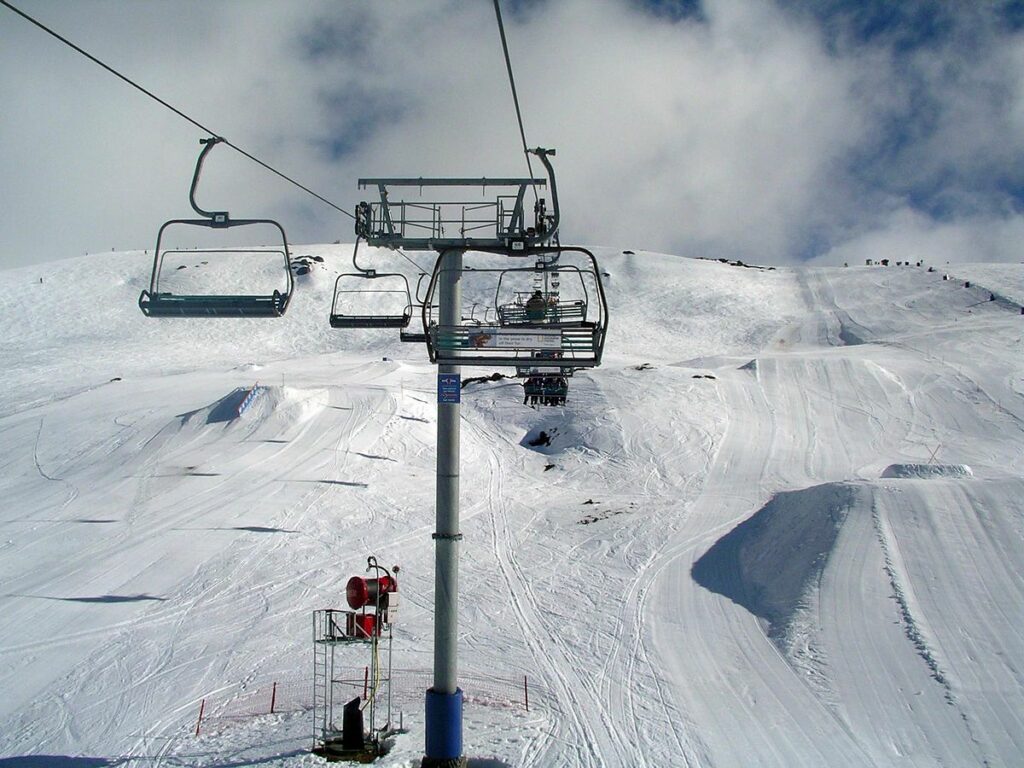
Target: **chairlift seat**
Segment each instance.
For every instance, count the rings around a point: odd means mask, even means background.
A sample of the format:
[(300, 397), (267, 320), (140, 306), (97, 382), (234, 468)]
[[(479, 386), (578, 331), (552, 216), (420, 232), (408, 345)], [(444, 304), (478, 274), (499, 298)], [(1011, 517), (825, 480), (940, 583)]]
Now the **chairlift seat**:
[(176, 295), (168, 293), (153, 293), (143, 290), (138, 301), (141, 312), (150, 317), (193, 317), (198, 318), (221, 317), (241, 317), (262, 318), (282, 316), (286, 311), (290, 296), (276, 291), (270, 296), (258, 295)]
[(337, 329), (405, 328), (409, 325), (411, 318), (411, 312), (407, 312), (401, 315), (349, 315), (332, 313), (329, 318), (330, 327)]

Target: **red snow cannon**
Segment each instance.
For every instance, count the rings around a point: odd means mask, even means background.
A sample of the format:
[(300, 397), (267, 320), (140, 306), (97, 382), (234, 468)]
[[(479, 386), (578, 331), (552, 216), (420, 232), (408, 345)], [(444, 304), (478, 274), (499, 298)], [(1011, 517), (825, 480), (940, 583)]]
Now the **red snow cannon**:
[(349, 607), (356, 610), (366, 607), (376, 607), (379, 601), (386, 604), (386, 594), (397, 592), (397, 582), (392, 576), (383, 575), (376, 578), (366, 578), (358, 576), (351, 577), (347, 583), (346, 590), (346, 596)]

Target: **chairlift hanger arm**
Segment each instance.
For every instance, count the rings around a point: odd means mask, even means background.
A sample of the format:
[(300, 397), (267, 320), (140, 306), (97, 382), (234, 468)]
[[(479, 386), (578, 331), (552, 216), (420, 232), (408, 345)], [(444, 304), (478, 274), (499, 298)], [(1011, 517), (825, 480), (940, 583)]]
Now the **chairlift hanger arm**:
[(557, 189), (553, 167), (548, 158), (556, 154), (556, 150), (538, 147), (528, 151), (540, 159), (548, 173), (550, 184), (552, 215), (552, 223), (550, 229), (544, 233), (544, 237), (548, 239), (556, 237), (559, 228), (560, 218)]
[[(425, 278), (430, 278), (429, 274), (425, 272), (421, 272), (417, 281), (415, 294), (416, 304), (421, 305), (425, 302), (426, 293), (421, 296), (421, 290), (423, 286), (423, 282)], [(429, 279), (428, 284), (429, 286)]]
[(359, 266), (357, 262), (357, 257), (359, 245), (362, 238), (357, 236), (353, 251), (352, 262), (355, 269), (360, 273), (368, 277), (374, 277), (376, 274), (376, 270), (372, 269), (366, 269)]
[(195, 194), (199, 181), (204, 161), (208, 153), (219, 143), (224, 142), (223, 138), (214, 136), (206, 139), (200, 139), (200, 143), (204, 145), (198, 157), (190, 189), (189, 198), (191, 206), (199, 215), (207, 218), (220, 225), (226, 226), (230, 215), (225, 211), (212, 212), (206, 211), (199, 207), (195, 200)]

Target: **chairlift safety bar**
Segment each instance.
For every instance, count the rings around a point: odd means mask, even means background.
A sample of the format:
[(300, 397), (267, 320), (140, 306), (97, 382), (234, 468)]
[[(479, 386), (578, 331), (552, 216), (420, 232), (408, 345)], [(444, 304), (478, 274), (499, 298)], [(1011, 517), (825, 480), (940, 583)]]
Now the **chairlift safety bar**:
[(539, 186), (543, 187), (547, 185), (547, 180), (542, 178), (441, 178), (420, 177), (416, 178), (380, 178), (358, 179), (358, 189), (365, 189), (376, 185), (383, 195), (388, 187), (439, 187), (443, 186), (464, 187), (476, 187), (513, 186), (520, 187)]

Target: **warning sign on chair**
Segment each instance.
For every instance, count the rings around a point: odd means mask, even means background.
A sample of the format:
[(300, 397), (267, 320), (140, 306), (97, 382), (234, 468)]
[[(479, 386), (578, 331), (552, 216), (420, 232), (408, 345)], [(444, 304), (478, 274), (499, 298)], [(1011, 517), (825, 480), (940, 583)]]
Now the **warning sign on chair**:
[(504, 327), (483, 327), (468, 331), (467, 347), (478, 349), (487, 349), (492, 348), (503, 349), (560, 350), (562, 346), (562, 331), (555, 329), (531, 329), (517, 330)]

